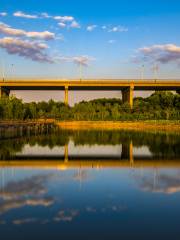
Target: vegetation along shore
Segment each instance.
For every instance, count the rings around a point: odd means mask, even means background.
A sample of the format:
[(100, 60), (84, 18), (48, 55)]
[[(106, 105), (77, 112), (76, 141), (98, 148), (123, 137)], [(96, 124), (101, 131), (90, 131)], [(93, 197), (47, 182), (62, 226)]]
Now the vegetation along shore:
[(15, 125), (24, 123), (35, 122), (39, 123), (39, 121), (54, 122), (61, 128), (67, 128), (76, 129), (85, 128), (118, 129), (124, 128), (133, 129), (152, 129), (179, 130), (180, 126), (180, 95), (167, 92), (158, 91), (146, 98), (135, 98), (132, 110), (128, 104), (129, 103), (124, 103), (119, 99), (98, 99), (86, 102), (84, 101), (76, 104), (72, 107), (68, 106), (61, 102), (56, 102), (52, 100), (46, 102), (42, 101), (40, 102), (23, 103), (23, 101), (12, 96), (10, 97), (2, 97), (0, 100), (0, 126), (5, 126), (10, 123)]
[(94, 129), (103, 130), (117, 130), (124, 129), (137, 131), (139, 130), (143, 130), (168, 131), (175, 131), (180, 133), (180, 121), (163, 121), (157, 120), (159, 121), (115, 121), (117, 122), (109, 121), (60, 121), (55, 123), (62, 129), (67, 130), (80, 130), (91, 129), (96, 130)]

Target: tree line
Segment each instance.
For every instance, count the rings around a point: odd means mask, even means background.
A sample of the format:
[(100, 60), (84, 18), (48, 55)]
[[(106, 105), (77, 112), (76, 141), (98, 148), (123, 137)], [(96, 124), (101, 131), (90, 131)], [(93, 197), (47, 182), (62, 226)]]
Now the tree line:
[(132, 120), (180, 120), (180, 94), (175, 94), (171, 92), (167, 91), (156, 91), (150, 96), (146, 98), (137, 97), (134, 100), (133, 108), (131, 109), (128, 103), (123, 103), (121, 99), (99, 99), (88, 101), (83, 101), (74, 105), (73, 107), (68, 106), (61, 102), (57, 102), (53, 100), (37, 102), (24, 103), (21, 99), (19, 99), (14, 96), (7, 97), (3, 96), (0, 100), (0, 120), (26, 120), (43, 118), (44, 119), (51, 118), (59, 120), (88, 120), (99, 121), (101, 120), (106, 121), (110, 120), (114, 121), (123, 120), (121, 121)]

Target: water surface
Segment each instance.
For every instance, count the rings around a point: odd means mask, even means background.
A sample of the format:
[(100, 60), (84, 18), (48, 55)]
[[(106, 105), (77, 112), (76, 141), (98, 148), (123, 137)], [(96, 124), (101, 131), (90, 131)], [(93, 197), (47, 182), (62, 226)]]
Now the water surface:
[(139, 239), (180, 239), (180, 226), (179, 222), (180, 212), (180, 134), (167, 134), (124, 131), (57, 131), (56, 133), (19, 137), (9, 140), (0, 140), (0, 231), (2, 239), (24, 239), (28, 240), (33, 238), (52, 239)]

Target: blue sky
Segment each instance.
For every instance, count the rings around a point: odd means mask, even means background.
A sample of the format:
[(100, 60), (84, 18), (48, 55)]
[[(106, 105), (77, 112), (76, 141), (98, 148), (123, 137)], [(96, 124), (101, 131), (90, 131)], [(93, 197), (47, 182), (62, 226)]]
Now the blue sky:
[(28, 3), (24, 0), (1, 0), (0, 13), (0, 36), (1, 76), (3, 66), (5, 76), (10, 77), (14, 75), (18, 76), (64, 78), (80, 78), (79, 64), (83, 64), (83, 78), (141, 78), (142, 66), (144, 64), (144, 76), (147, 78), (153, 78), (156, 74), (160, 78), (179, 78), (180, 70), (180, 30), (179, 26), (180, 20), (180, 2), (177, 0), (153, 0), (149, 1), (137, 0), (126, 1), (116, 0), (85, 0), (87, 1), (79, 0), (29, 0)]

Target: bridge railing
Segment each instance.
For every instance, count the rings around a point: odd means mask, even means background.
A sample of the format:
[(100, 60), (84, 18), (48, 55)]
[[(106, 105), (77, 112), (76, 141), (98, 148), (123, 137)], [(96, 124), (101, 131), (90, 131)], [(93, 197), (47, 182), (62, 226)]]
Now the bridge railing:
[(0, 78), (0, 82), (14, 82), (23, 81), (42, 82), (49, 81), (66, 82), (80, 82), (78, 83), (85, 82), (107, 82), (105, 81), (120, 82), (136, 83), (140, 83), (144, 82), (148, 83), (148, 82), (152, 83), (171, 82), (175, 82), (179, 83), (180, 81), (180, 79), (143, 79), (120, 79), (122, 78), (116, 79), (108, 79), (104, 78), (90, 79), (74, 79), (68, 78), (70, 79), (64, 78), (58, 78), (38, 77), (38, 75), (35, 79), (35, 77), (20, 76), (22, 77), (12, 77)]

